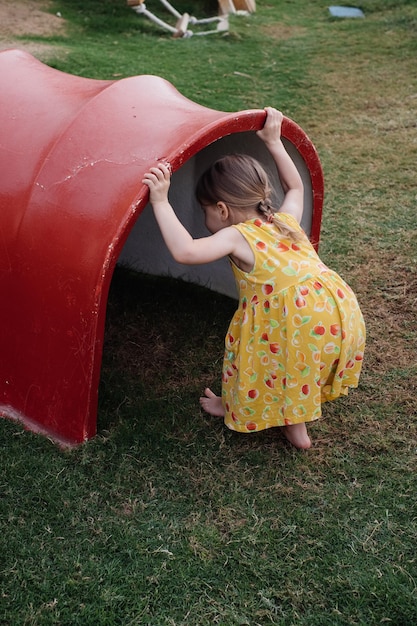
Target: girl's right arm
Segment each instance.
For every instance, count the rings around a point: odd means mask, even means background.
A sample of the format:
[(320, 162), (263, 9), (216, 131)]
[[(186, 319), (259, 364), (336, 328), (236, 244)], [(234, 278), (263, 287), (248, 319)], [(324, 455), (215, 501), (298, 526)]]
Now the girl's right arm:
[(229, 227), (222, 229), (210, 236), (194, 239), (178, 219), (168, 199), (168, 192), (170, 184), (170, 168), (165, 164), (160, 162), (157, 166), (152, 168), (145, 174), (142, 182), (148, 186), (150, 191), (150, 201), (159, 227), (164, 240), (171, 254), (176, 261), (187, 265), (208, 263), (230, 255), (236, 255), (237, 248), (242, 245), (242, 237), (236, 229)]
[(303, 213), (304, 203), (304, 189), (301, 177), (294, 163), (284, 147), (281, 138), (281, 129), (283, 117), (282, 113), (271, 107), (265, 107), (267, 115), (264, 127), (256, 133), (264, 142), (275, 162), (284, 193), (284, 200), (279, 210), (281, 212), (291, 214), (300, 224)]

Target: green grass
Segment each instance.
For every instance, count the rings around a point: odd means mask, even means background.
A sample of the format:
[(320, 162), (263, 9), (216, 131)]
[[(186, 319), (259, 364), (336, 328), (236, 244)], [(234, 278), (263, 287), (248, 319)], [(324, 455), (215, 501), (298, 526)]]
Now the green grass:
[[(324, 407), (325, 419), (310, 429), (315, 446), (306, 453), (295, 452), (275, 430), (248, 436), (228, 432), (219, 420), (200, 414), (198, 396), (207, 384), (219, 390), (223, 337), (234, 308), (234, 301), (192, 285), (140, 276), (119, 267), (114, 276), (108, 306), (97, 437), (76, 449), (66, 451), (4, 419), (0, 423), (1, 472), (0, 623), (9, 626), (34, 625), (258, 626), (319, 626), (372, 625), (413, 626), (417, 621), (417, 504), (416, 346), (417, 248), (415, 171), (417, 160), (417, 5), (403, 0), (365, 0), (358, 4), (367, 14), (364, 20), (331, 20), (322, 1), (258, 0), (256, 15), (232, 19), (230, 35), (174, 41), (125, 6), (123, 0), (57, 0), (52, 7), (67, 19), (67, 36), (36, 40), (52, 44), (56, 53), (46, 59), (51, 65), (71, 74), (109, 79), (144, 73), (161, 74), (192, 100), (223, 111), (273, 104), (304, 127), (319, 151), (325, 174), (326, 190), (321, 247), (321, 258), (343, 274), (358, 294), (368, 327), (367, 357), (360, 387), (345, 399)], [(209, 2), (176, 1), (177, 8), (210, 11)]]

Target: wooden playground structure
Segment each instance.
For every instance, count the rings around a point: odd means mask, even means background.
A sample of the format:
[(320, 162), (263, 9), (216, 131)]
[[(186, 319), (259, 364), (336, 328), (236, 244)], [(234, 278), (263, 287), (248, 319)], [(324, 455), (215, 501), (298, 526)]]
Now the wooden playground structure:
[[(227, 32), (229, 27), (229, 14), (247, 15), (256, 11), (256, 4), (255, 0), (218, 0), (218, 15), (211, 17), (199, 19), (187, 13), (180, 14), (168, 0), (159, 0), (159, 2), (176, 20), (175, 25), (172, 25), (147, 8), (144, 0), (127, 0), (127, 4), (138, 14), (146, 17), (161, 28), (170, 32), (174, 38), (188, 38), (194, 35), (204, 35)], [(207, 30), (192, 31), (189, 26), (198, 26), (207, 24), (216, 26)]]

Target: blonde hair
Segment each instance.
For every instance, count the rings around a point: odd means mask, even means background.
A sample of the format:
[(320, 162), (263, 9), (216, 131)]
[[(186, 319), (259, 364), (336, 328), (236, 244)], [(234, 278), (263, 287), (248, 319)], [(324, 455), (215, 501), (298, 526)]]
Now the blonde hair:
[(303, 233), (293, 228), (281, 220), (277, 211), (273, 206), (271, 197), (273, 192), (267, 173), (260, 163), (249, 155), (233, 154), (222, 157), (212, 164), (201, 176), (197, 183), (196, 190), (196, 197), (201, 205), (214, 205), (218, 202), (223, 202), (231, 208), (251, 212), (256, 211), (266, 217), (269, 222), (273, 223), (281, 236), (289, 238), (294, 241), (301, 241), (304, 237)]

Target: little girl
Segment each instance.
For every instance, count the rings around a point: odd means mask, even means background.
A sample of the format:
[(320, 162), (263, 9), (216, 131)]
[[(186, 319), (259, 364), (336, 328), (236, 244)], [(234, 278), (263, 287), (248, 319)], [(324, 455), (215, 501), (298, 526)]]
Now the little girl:
[(277, 211), (271, 204), (271, 187), (266, 173), (260, 164), (248, 155), (230, 155), (219, 159), (201, 176), (195, 192), (205, 214), (205, 224), (212, 235), (195, 240), (179, 221), (169, 203), (170, 167), (164, 162), (150, 169), (143, 181), (149, 188), (152, 207), (166, 245), (177, 262), (185, 264), (209, 263), (225, 256), (229, 257), (239, 291), (239, 305), (226, 334), (221, 398), (207, 388), (199, 404), (211, 415), (222, 416), (230, 429), (245, 433), (281, 426), (288, 441), (298, 448), (307, 449), (312, 445), (305, 424), (321, 417), (321, 404), (347, 394), (349, 387), (357, 387), (361, 369), (365, 344), (365, 325), (356, 297), (348, 285), (337, 274), (322, 263), (299, 224), (303, 213), (303, 184), (297, 169), (281, 141), (282, 113), (267, 106), (265, 127), (256, 133), (263, 141), (274, 159), (284, 193), (282, 206)]

